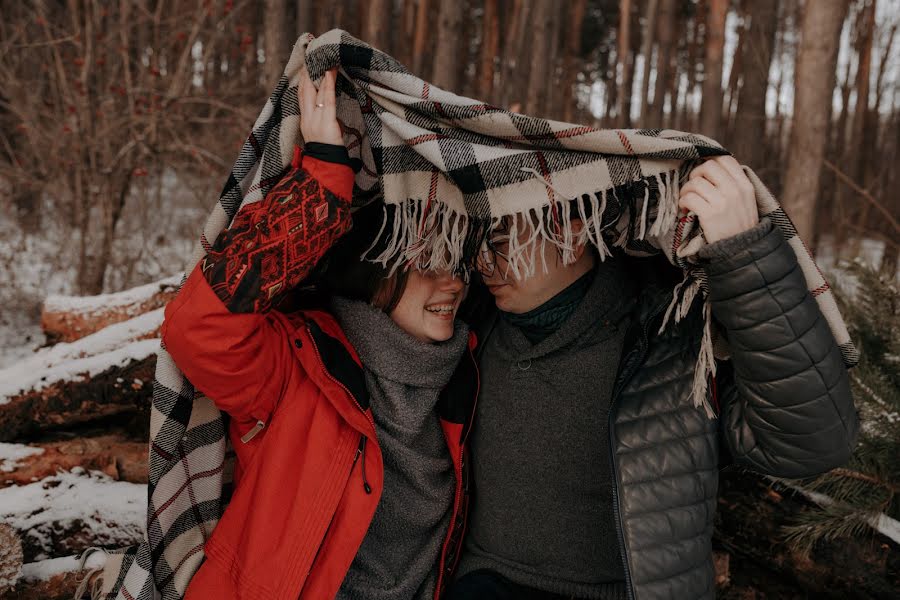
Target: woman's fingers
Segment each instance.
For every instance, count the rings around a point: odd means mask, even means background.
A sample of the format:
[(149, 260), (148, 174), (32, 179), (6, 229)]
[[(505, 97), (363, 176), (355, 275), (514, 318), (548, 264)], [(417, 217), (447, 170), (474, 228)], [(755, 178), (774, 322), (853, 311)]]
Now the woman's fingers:
[(337, 68), (325, 72), (317, 90), (305, 70), (301, 75), (300, 83), (301, 105), (301, 132), (305, 141), (310, 142), (319, 142), (333, 144), (343, 144), (343, 136), (341, 128), (336, 116), (336, 91)]
[(330, 121), (336, 120), (336, 85), (337, 69), (335, 68), (326, 72), (320, 84), (317, 96), (317, 109), (322, 112), (321, 117)]

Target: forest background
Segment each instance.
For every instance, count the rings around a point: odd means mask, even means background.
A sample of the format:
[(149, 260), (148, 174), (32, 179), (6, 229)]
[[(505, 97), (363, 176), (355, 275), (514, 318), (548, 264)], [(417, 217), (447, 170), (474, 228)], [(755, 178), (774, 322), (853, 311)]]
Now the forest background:
[[(119, 353), (103, 369), (67, 366), (64, 386), (50, 390), (32, 375), (97, 351), (66, 345), (94, 330), (74, 334), (48, 330), (46, 312), (84, 312), (84, 307), (139, 299), (148, 283), (155, 293), (177, 283), (208, 213), (251, 126), (283, 68), (297, 35), (339, 27), (393, 55), (419, 76), (449, 90), (527, 114), (607, 128), (668, 128), (700, 132), (717, 140), (758, 173), (783, 204), (828, 275), (836, 280), (865, 360), (854, 389), (870, 406), (873, 440), (888, 440), (822, 489), (855, 505), (857, 513), (836, 511), (760, 533), (770, 544), (801, 540), (786, 556), (805, 556), (807, 575), (795, 560), (754, 555), (738, 522), (735, 536), (718, 535), (717, 545), (767, 566), (754, 567), (752, 593), (803, 594), (828, 580), (809, 564), (833, 565), (833, 552), (815, 559), (808, 531), (854, 534), (882, 516), (899, 515), (900, 472), (884, 463), (900, 446), (900, 349), (896, 284), (900, 268), (900, 96), (900, 0), (263, 0), (0, 0), (0, 380), (0, 450), (0, 470), (15, 473), (27, 443), (34, 447), (90, 436), (89, 427), (124, 428), (123, 438), (145, 445), (147, 386), (131, 384), (131, 410), (90, 412), (85, 406), (115, 402), (122, 380), (151, 381), (153, 351)], [(32, 539), (20, 531), (26, 564), (62, 557), (86, 546), (86, 518), (69, 517), (65, 525), (51, 510), (42, 533)], [(876, 553), (852, 563), (899, 585), (897, 539), (868, 538)], [(59, 418), (38, 426), (39, 402), (80, 418), (85, 429), (67, 431)], [(78, 542), (61, 543), (59, 529), (81, 531)], [(761, 488), (764, 499), (783, 493), (770, 482)], [(110, 548), (128, 541), (113, 535), (99, 541)], [(0, 517), (16, 522), (3, 507), (4, 484), (0, 484)], [(73, 393), (71, 386), (85, 378), (91, 385)], [(759, 503), (743, 508), (758, 516)]]

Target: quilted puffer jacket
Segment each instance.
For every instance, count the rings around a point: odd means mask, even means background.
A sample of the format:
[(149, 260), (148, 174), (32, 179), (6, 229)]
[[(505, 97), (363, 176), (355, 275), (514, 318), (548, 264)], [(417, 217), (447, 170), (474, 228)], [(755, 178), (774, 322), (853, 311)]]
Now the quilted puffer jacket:
[[(715, 572), (711, 553), (720, 468), (732, 463), (777, 477), (802, 478), (819, 474), (846, 463), (856, 446), (859, 424), (843, 359), (823, 314), (808, 290), (794, 252), (771, 222), (767, 231), (732, 255), (705, 261), (714, 318), (730, 344), (731, 360), (717, 362), (717, 372), (707, 397), (717, 416), (711, 419), (691, 402), (691, 392), (703, 323), (702, 304), (699, 300), (682, 320), (657, 333), (681, 272), (662, 258), (626, 258), (641, 290), (634, 320), (626, 335), (609, 413), (609, 439), (597, 442), (608, 445), (614, 471), (613, 508), (629, 600), (691, 600), (715, 598)], [(490, 301), (488, 307), (469, 316), (482, 341), (488, 338), (498, 314)]]
[(698, 330), (699, 309), (661, 334), (656, 333), (672, 292), (643, 293), (640, 314), (627, 339), (610, 413), (610, 446), (614, 467), (614, 509), (629, 598), (638, 600), (715, 598), (711, 542), (721, 457), (765, 474), (793, 479), (816, 475), (847, 462), (855, 445), (859, 426), (842, 357), (825, 320), (806, 286), (795, 255), (775, 227), (736, 255), (711, 261), (706, 268), (714, 318), (724, 329), (732, 354), (731, 361), (721, 361), (710, 398), (719, 415), (714, 420), (691, 404), (690, 393), (699, 339), (687, 332)]

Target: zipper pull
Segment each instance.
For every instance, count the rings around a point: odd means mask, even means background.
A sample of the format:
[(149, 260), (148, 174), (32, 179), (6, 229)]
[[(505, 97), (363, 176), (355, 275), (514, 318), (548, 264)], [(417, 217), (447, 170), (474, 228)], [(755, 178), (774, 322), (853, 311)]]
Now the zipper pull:
[(262, 420), (257, 420), (257, 423), (245, 434), (240, 438), (243, 443), (248, 443), (258, 432), (264, 428), (265, 424)]
[(362, 435), (361, 436), (360, 444), (357, 451), (357, 458), (361, 455), (362, 457), (361, 470), (363, 485), (364, 490), (366, 494), (371, 494), (371, 487), (368, 482), (366, 478), (365, 471), (365, 449), (367, 440), (366, 436)]

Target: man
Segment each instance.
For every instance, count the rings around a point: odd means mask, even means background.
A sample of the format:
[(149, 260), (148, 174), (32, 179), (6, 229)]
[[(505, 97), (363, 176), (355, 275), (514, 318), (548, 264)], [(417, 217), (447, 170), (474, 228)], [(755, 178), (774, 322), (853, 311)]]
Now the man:
[(552, 246), (542, 245), (533, 276), (517, 278), (507, 272), (502, 232), (493, 242), (495, 259), (479, 268), (497, 306), (481, 333), (479, 361), (482, 385), (471, 437), (473, 498), (465, 546), (449, 598), (598, 598), (603, 599), (714, 598), (715, 592), (711, 546), (720, 457), (763, 473), (794, 478), (816, 475), (847, 462), (859, 431), (846, 369), (829, 327), (808, 290), (794, 253), (769, 219), (759, 220), (751, 183), (732, 156), (712, 158), (693, 170), (681, 190), (679, 206), (697, 214), (708, 245), (699, 254), (708, 278), (713, 319), (728, 340), (732, 360), (721, 362), (708, 397), (717, 415), (712, 419), (690, 400), (699, 346), (697, 320), (703, 318), (700, 300), (683, 320), (658, 332), (673, 289), (661, 281), (666, 271), (650, 259), (628, 259), (618, 255), (601, 262), (590, 248), (580, 245), (567, 265)]

